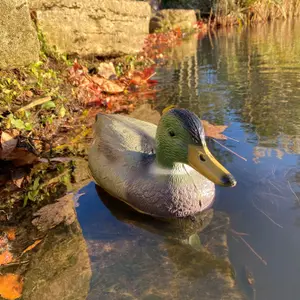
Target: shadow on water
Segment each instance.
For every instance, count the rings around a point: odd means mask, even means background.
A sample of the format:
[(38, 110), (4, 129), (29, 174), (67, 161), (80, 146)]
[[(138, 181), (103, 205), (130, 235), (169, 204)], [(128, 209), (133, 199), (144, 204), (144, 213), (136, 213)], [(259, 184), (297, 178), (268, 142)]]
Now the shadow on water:
[[(229, 220), (226, 214), (209, 210), (205, 213), (197, 216), (192, 220), (188, 219), (174, 220), (160, 220), (135, 212), (125, 204), (113, 198), (100, 188), (91, 184), (86, 195), (80, 199), (80, 205), (78, 209), (78, 218), (82, 225), (83, 232), (87, 239), (93, 273), (88, 299), (103, 299), (207, 299), (207, 294), (213, 299), (243, 299), (242, 294), (235, 288), (233, 270), (228, 259), (228, 254), (226, 234), (229, 226)], [(87, 224), (85, 213), (86, 209), (98, 211)], [(199, 290), (204, 295), (199, 298)]]

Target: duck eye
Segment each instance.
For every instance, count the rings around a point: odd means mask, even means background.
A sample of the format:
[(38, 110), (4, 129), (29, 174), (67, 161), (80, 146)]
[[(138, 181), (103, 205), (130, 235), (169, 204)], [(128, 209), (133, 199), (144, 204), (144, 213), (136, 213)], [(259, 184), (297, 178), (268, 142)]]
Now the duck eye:
[(201, 153), (199, 156), (200, 160), (204, 162), (206, 161), (206, 160), (203, 154)]
[(176, 136), (175, 135), (174, 131), (170, 130), (172, 131), (169, 131), (169, 135), (172, 137)]

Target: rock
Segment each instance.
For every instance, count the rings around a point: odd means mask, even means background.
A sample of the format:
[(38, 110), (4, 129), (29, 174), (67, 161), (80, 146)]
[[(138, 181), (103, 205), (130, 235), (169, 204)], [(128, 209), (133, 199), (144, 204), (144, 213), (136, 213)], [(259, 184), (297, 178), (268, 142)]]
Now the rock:
[(35, 219), (33, 219), (32, 224), (37, 227), (41, 231), (47, 231), (52, 228), (62, 223), (66, 225), (70, 225), (76, 220), (76, 216), (74, 208), (73, 194), (68, 194), (59, 199), (55, 203), (44, 206), (39, 210), (35, 214), (34, 212)]
[(151, 104), (147, 103), (139, 106), (130, 114), (131, 117), (144, 121), (152, 123), (156, 125), (158, 125), (159, 121), (161, 117), (160, 113), (156, 110), (152, 108)]
[(0, 18), (0, 69), (12, 68), (27, 65), (38, 60), (39, 58), (39, 43), (36, 31), (31, 20), (27, 0), (0, 0), (0, 9), (1, 13)]
[(161, 30), (166, 31), (180, 27), (181, 30), (188, 31), (192, 30), (197, 20), (195, 10), (175, 9), (165, 9), (158, 12), (151, 18), (150, 23), (150, 34), (157, 30)]
[(151, 7), (147, 2), (123, 0), (93, 0), (89, 1), (81, 0), (31, 0), (30, 5), (32, 9), (36, 11), (37, 23), (40, 30), (42, 31), (49, 46), (54, 46), (58, 52), (78, 55), (83, 56), (91, 56), (95, 55), (103, 57), (108, 56), (117, 56), (126, 54), (135, 53), (141, 50), (143, 45), (145, 36), (149, 31), (149, 24), (151, 13)]
[(197, 12), (199, 15), (201, 10), (201, 16), (208, 16), (211, 8), (215, 9), (218, 5), (220, 1), (218, 0), (201, 0), (203, 1), (195, 0), (162, 0), (162, 5), (160, 6), (164, 9), (193, 9), (197, 10)]
[(67, 227), (70, 230), (67, 230), (63, 227), (56, 228), (47, 233), (46, 237), (39, 246), (38, 250), (32, 254), (32, 258), (28, 269), (25, 276), (24, 287), (22, 299), (27, 300), (40, 300), (38, 299), (49, 300), (60, 299), (85, 300), (88, 294), (91, 276), (90, 260), (87, 251), (87, 246), (82, 233), (80, 226), (76, 220), (72, 225)]

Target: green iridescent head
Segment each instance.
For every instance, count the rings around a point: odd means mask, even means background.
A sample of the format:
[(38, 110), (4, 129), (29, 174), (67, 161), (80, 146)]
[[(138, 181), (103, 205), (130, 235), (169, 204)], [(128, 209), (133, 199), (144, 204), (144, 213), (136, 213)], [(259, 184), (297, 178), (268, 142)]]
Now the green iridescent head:
[(201, 174), (216, 184), (224, 186), (235, 186), (236, 182), (232, 175), (215, 159), (207, 147), (205, 139), (205, 135), (203, 126), (199, 117), (189, 110), (176, 108), (172, 108), (163, 113), (163, 114), (158, 125), (156, 136), (156, 147), (157, 163), (163, 167), (170, 168), (176, 163), (183, 163), (189, 165)]

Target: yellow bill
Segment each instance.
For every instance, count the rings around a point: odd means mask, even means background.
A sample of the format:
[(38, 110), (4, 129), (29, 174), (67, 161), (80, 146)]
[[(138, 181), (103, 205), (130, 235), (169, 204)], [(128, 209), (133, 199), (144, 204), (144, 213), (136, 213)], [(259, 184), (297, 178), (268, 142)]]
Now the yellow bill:
[(236, 181), (229, 171), (223, 166), (219, 163), (209, 150), (206, 145), (203, 146), (189, 145), (188, 154), (188, 159), (189, 165), (201, 174), (216, 184), (223, 186), (229, 187), (233, 187), (236, 185)]

